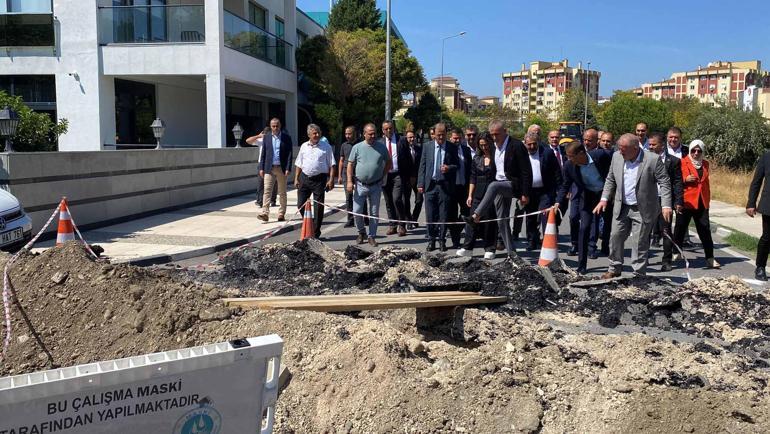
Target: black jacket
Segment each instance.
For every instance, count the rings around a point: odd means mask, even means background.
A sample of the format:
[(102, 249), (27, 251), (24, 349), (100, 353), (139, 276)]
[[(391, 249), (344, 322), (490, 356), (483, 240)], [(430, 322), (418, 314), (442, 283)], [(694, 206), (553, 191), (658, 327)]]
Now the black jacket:
[(679, 206), (684, 206), (683, 195), (683, 183), (681, 167), (681, 160), (673, 155), (667, 155), (665, 161), (665, 166), (671, 181), (672, 195), (672, 202), (674, 206), (681, 205)]
[[(770, 180), (770, 151), (766, 151), (760, 158), (757, 164), (752, 182), (750, 184), (748, 200), (746, 208), (755, 208), (760, 214), (770, 216), (770, 186), (767, 184)], [(764, 189), (762, 187), (764, 182)], [(761, 195), (760, 194), (761, 187)]]
[(521, 196), (529, 196), (531, 191), (532, 181), (531, 165), (530, 164), (527, 150), (522, 142), (512, 137), (509, 137), (504, 160), (504, 171), (507, 178), (511, 181), (513, 192), (513, 197), (518, 198)]
[(473, 160), (471, 167), (471, 174), (469, 183), (475, 185), (474, 189), (473, 198), (476, 200), (481, 201), (483, 198), (488, 186), (495, 181), (496, 173), (496, 167), (494, 157), (490, 158), (490, 165), (485, 167), (483, 154), (477, 153)]
[(399, 173), (402, 177), (413, 178), (417, 177), (421, 155), (422, 152), (422, 148), (419, 144), (415, 143), (415, 152), (414, 161), (412, 158), (410, 146), (404, 137), (398, 144), (398, 161)]
[[(464, 185), (467, 186), (470, 184), (471, 175), (473, 163), (473, 158), (471, 154), (471, 150), (469, 146), (461, 142), (459, 146), (462, 150), (464, 159), (465, 174), (464, 179)], [(459, 153), (458, 156), (458, 170), (460, 170), (459, 161)]]
[(562, 181), (562, 172), (557, 159), (552, 150), (547, 146), (539, 146), (538, 150), (540, 165), (540, 170), (543, 181), (543, 189), (553, 201)]
[[(287, 134), (282, 132), (280, 138), (281, 142), (280, 149), (280, 164), (282, 171), (286, 172), (290, 170), (293, 159), (293, 145), (291, 137)], [(270, 133), (263, 138), (263, 145), (261, 151), (260, 171), (261, 170), (268, 174), (272, 169), (273, 152), (272, 139), (272, 133)]]
[[(565, 198), (574, 183), (578, 188), (578, 193), (583, 199), (586, 191), (585, 185), (580, 174), (580, 167), (573, 164), (569, 160), (564, 164), (563, 176), (563, 180), (557, 194), (556, 201), (562, 207), (566, 206)], [(596, 165), (600, 175), (605, 180), (609, 171), (612, 159), (612, 153), (601, 148), (597, 148), (587, 152)], [(585, 200), (582, 200), (582, 206), (587, 207), (591, 205)], [(608, 203), (612, 203), (611, 199)]]
[[(418, 188), (423, 188), (425, 192), (430, 191), (434, 184), (433, 176), (434, 164), (434, 160), (437, 146), (435, 140), (427, 143), (420, 161), (418, 173), (418, 180), (417, 184)], [(456, 172), (458, 165), (458, 157), (456, 145), (446, 140), (444, 151), (444, 159), (443, 164), (447, 165), (450, 169), (443, 176), (451, 192), (454, 188), (456, 177)]]

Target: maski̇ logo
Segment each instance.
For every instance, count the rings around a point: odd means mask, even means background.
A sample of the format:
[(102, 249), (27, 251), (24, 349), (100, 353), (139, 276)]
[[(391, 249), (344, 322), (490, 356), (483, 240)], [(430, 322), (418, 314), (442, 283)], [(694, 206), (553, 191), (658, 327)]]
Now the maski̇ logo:
[(221, 417), (218, 411), (214, 408), (212, 403), (209, 398), (204, 398), (198, 403), (199, 407), (189, 411), (180, 418), (175, 425), (173, 433), (176, 434), (219, 434), (221, 429)]

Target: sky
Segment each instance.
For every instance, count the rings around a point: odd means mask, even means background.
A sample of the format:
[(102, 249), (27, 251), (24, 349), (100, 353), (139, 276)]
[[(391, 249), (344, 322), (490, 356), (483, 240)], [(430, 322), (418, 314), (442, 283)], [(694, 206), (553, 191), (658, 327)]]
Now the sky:
[[(489, 0), (462, 1), (456, 0), (391, 0), (392, 18), (414, 55), (424, 68), (427, 80), (440, 75), (442, 38), (465, 31), (467, 35), (445, 40), (444, 73), (458, 78), (464, 91), (479, 96), (502, 96), (502, 73), (520, 70), (522, 64), (537, 60), (557, 61), (566, 57), (574, 67), (580, 61), (591, 62), (591, 69), (600, 71), (600, 96), (611, 96), (615, 89), (630, 89), (644, 83), (668, 79), (673, 72), (694, 70), (715, 60), (761, 60), (763, 69), (770, 70), (770, 1), (750, 0), (736, 1), (714, 0), (651, 0), (639, 1), (617, 0), (553, 0), (549, 2)], [(304, 11), (329, 10), (329, 0), (297, 0), (297, 6)], [(387, 2), (377, 0), (377, 4), (384, 12)]]

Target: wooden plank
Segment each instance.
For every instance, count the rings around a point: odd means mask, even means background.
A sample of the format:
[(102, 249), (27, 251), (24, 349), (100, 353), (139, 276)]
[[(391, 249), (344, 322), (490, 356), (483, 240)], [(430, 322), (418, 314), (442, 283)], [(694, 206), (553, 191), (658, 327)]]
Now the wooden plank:
[(407, 297), (418, 297), (422, 298), (426, 297), (447, 296), (479, 296), (478, 292), (444, 291), (435, 291), (433, 292), (417, 292), (401, 293), (351, 294), (329, 295), (301, 296), (283, 296), (249, 297), (225, 298), (221, 300), (227, 305), (238, 305), (243, 306), (258, 302), (257, 303), (289, 300), (293, 301), (312, 300), (318, 301), (327, 299), (331, 300), (360, 299), (376, 299), (381, 298), (386, 299), (391, 298), (395, 299)]
[(327, 312), (339, 312), (369, 310), (409, 308), (421, 308), (468, 305), (499, 303), (507, 302), (507, 297), (485, 297), (473, 292), (442, 291), (442, 292), (403, 293), (395, 294), (354, 294), (342, 295), (282, 297), (242, 298), (232, 298), (224, 299), (227, 305), (239, 306), (244, 308), (309, 310)]

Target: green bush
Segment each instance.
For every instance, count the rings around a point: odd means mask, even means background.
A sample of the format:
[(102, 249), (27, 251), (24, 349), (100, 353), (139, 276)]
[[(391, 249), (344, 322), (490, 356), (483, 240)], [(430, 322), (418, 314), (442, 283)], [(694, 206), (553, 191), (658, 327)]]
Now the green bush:
[[(60, 119), (58, 123), (54, 123), (47, 114), (35, 112), (25, 105), (20, 96), (13, 97), (0, 90), (0, 108), (7, 106), (19, 114), (20, 120), (16, 133), (11, 139), (14, 150), (20, 152), (32, 152), (53, 151), (57, 151), (57, 141), (59, 136), (67, 132), (68, 124), (67, 119)], [(4, 139), (1, 144), (4, 151), (5, 145)]]
[(625, 133), (634, 133), (636, 124), (640, 122), (646, 123), (650, 132), (660, 132), (665, 133), (674, 123), (672, 111), (666, 103), (648, 98), (640, 98), (629, 92), (617, 92), (608, 103), (607, 102), (598, 115), (601, 126), (606, 130), (612, 132), (616, 138)]
[(707, 150), (706, 157), (732, 169), (750, 170), (754, 167), (758, 159), (766, 149), (770, 148), (770, 128), (761, 114), (757, 111), (744, 111), (734, 106), (705, 108), (693, 122), (689, 136), (694, 139), (700, 139), (706, 144)]

